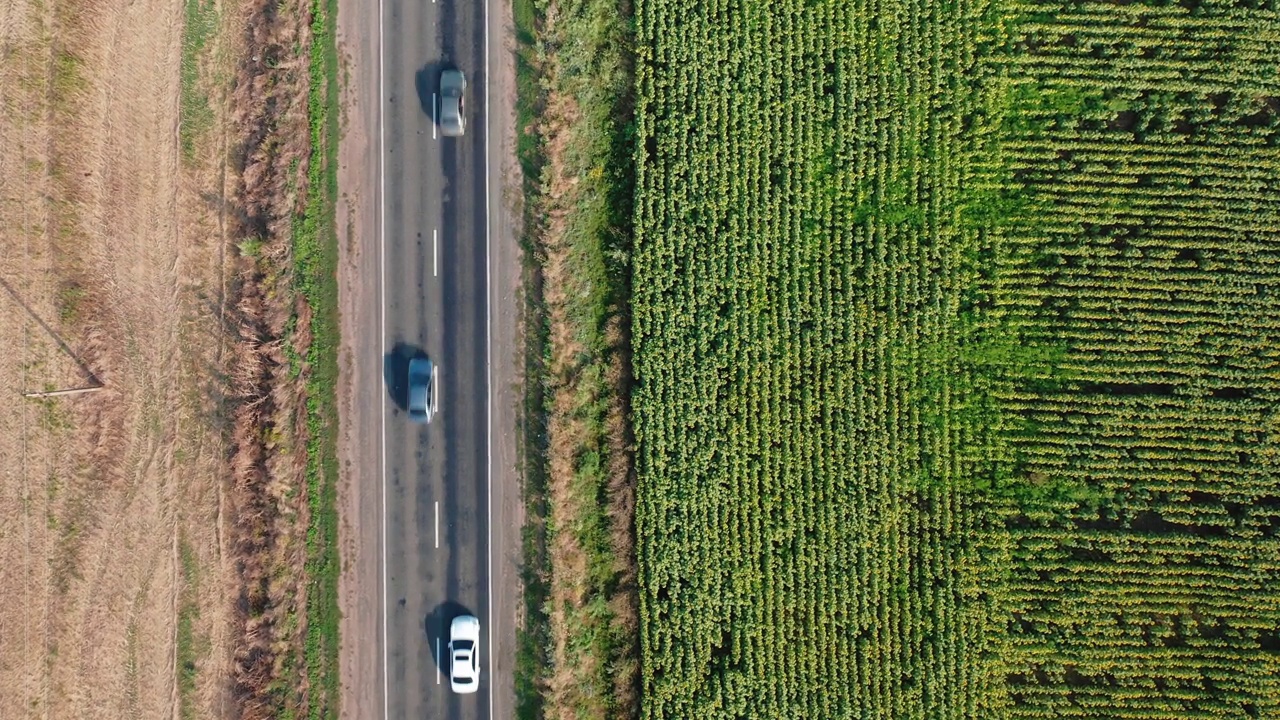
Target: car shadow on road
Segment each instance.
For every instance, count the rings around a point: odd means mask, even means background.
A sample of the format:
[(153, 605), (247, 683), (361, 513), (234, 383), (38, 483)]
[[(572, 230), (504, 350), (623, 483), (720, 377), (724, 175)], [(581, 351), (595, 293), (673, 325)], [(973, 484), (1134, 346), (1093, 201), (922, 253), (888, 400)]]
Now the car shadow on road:
[[(424, 630), (438, 668), (447, 676), (450, 669), (447, 661), (450, 625), (454, 618), (465, 615), (475, 615), (467, 607), (455, 602), (447, 601), (436, 606), (431, 613), (424, 618)], [(483, 655), (479, 658), (483, 664), (486, 660)], [(486, 630), (482, 626), (481, 631), (483, 644), (483, 634)]]
[(421, 348), (398, 341), (389, 353), (384, 354), (384, 381), (389, 397), (398, 409), (404, 412), (407, 408), (407, 402), (408, 382), (407, 375), (410, 361), (415, 358), (426, 358), (426, 353)]
[(415, 86), (422, 111), (435, 122), (435, 113), (432, 108), (433, 94), (439, 93), (439, 81), (441, 73), (446, 69), (453, 67), (453, 65), (443, 60), (438, 60), (427, 63), (415, 73)]

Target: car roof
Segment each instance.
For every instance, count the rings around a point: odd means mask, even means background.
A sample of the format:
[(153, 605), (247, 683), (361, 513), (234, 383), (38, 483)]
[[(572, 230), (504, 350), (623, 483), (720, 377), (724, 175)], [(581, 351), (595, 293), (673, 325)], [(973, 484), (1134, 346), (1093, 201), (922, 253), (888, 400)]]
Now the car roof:
[(477, 682), (479, 675), (479, 670), (471, 667), (470, 658), (466, 658), (465, 662), (455, 663), (451, 672), (451, 678), (454, 680), (460, 680), (472, 682)]
[(416, 385), (410, 388), (410, 394), (409, 403), (411, 411), (425, 411), (428, 404), (428, 384)]
[(412, 358), (409, 363), (407, 396), (408, 408), (411, 418), (422, 420), (426, 419), (430, 411), (430, 404), (431, 386), (433, 366), (430, 360), (425, 358)]

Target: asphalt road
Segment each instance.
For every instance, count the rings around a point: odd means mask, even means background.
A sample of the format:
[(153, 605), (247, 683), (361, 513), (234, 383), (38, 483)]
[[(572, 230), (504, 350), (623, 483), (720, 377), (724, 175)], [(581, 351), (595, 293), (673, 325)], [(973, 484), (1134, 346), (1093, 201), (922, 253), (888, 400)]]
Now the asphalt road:
[[(386, 714), (388, 718), (490, 718), (492, 695), (489, 481), (488, 299), (485, 101), (485, 4), (444, 0), (383, 0), (381, 24), (382, 100), (382, 294), (384, 371), (385, 581)], [(481, 619), (481, 685), (475, 695), (455, 695), (449, 690), (447, 650), (449, 620), (460, 614), (472, 614)], [(428, 426), (413, 425), (406, 418), (404, 376), (410, 356), (428, 355), (439, 367), (439, 412)], [(450, 65), (465, 71), (467, 133), (458, 139), (441, 137), (433, 121), (440, 71)]]

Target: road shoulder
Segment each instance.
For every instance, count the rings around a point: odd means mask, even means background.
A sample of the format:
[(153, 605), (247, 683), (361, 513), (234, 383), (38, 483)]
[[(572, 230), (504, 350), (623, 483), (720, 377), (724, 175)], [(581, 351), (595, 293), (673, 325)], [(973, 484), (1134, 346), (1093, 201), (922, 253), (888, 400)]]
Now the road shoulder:
[(520, 328), (522, 260), (520, 243), (522, 190), (521, 171), (517, 156), (516, 117), (515, 36), (511, 0), (489, 0), (487, 18), (488, 105), (487, 122), (490, 266), (489, 298), (491, 319), (490, 340), (492, 410), (490, 431), (492, 440), (490, 463), (492, 476), (490, 557), (492, 564), (491, 590), (494, 645), (492, 719), (515, 717), (514, 669), (517, 650), (516, 632), (522, 593), (520, 578), (523, 518), (521, 479), (518, 468), (518, 418), (521, 411)]
[(339, 302), (341, 322), (338, 393), (340, 412), (339, 449), (340, 474), (338, 492), (342, 570), (339, 587), (341, 651), (341, 716), (345, 718), (374, 718), (383, 715), (383, 687), (381, 651), (381, 463), (379, 430), (382, 417), (380, 376), (381, 322), (378, 299), (369, 295), (378, 292), (380, 256), (378, 239), (379, 145), (379, 3), (338, 0), (338, 49), (342, 72), (342, 135), (339, 150), (337, 225), (339, 241)]

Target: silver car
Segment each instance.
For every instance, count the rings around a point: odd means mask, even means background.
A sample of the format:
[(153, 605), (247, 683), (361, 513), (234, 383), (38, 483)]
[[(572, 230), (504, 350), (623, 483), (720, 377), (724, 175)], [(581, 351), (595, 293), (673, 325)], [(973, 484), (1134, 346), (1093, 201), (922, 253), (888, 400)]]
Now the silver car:
[(462, 136), (465, 131), (465, 115), (464, 98), (466, 87), (466, 80), (464, 74), (458, 69), (449, 69), (442, 72), (440, 79), (441, 102), (439, 122), (442, 134), (446, 136)]
[(408, 368), (408, 416), (411, 421), (421, 423), (430, 423), (438, 407), (437, 378), (438, 368), (427, 358), (412, 358)]

